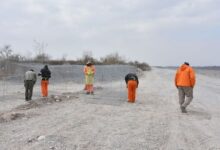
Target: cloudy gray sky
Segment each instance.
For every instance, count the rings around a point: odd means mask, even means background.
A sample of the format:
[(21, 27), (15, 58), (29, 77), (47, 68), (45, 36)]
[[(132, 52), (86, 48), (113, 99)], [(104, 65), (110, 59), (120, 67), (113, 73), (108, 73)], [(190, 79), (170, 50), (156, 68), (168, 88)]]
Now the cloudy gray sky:
[(31, 56), (35, 55), (34, 46), (34, 40), (45, 43), (47, 43), (46, 52), (54, 58), (61, 58), (64, 54), (69, 59), (74, 58), (78, 58), (82, 56), (83, 51), (92, 51), (94, 57), (98, 58), (110, 53), (116, 52), (130, 60), (136, 60), (148, 62), (151, 65), (176, 65), (180, 64), (184, 61), (188, 61), (193, 65), (220, 65), (220, 0), (0, 0), (0, 47), (6, 44), (10, 44), (15, 52), (25, 55)]

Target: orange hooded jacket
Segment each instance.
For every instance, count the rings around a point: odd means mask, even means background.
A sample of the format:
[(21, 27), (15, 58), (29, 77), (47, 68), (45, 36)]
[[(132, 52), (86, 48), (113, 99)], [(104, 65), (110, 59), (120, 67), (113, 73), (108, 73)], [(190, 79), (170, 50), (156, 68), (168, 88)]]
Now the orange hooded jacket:
[(195, 73), (193, 69), (191, 69), (193, 68), (185, 64), (184, 64), (177, 70), (175, 78), (175, 85), (178, 86), (194, 87), (196, 81), (195, 77)]

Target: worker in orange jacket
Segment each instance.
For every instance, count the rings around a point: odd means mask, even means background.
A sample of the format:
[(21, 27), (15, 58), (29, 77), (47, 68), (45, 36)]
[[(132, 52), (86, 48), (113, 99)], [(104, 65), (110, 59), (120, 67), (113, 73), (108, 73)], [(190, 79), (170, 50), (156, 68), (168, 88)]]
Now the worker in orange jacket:
[(84, 68), (85, 82), (85, 89), (87, 94), (94, 94), (94, 86), (93, 88), (94, 81), (94, 77), (96, 70), (93, 64), (92, 64), (89, 60)]
[[(178, 89), (179, 97), (180, 110), (181, 108), (182, 113), (187, 113), (186, 108), (191, 102), (193, 98), (193, 89), (195, 85), (196, 80), (195, 73), (192, 67), (190, 67), (189, 63), (186, 62), (178, 68), (175, 77), (175, 85)], [(185, 98), (186, 96), (186, 100)]]
[(125, 80), (128, 90), (128, 102), (133, 103), (135, 102), (136, 98), (136, 88), (138, 88), (139, 81), (137, 75), (132, 73), (130, 73), (125, 76)]

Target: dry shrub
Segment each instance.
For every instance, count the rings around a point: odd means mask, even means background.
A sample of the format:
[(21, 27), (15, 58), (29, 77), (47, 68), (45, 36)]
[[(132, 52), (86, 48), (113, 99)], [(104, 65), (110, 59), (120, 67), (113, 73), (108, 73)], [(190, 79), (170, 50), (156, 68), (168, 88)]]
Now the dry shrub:
[(114, 54), (110, 54), (105, 57), (101, 58), (100, 61), (102, 64), (108, 64), (106, 65), (111, 64), (126, 64), (126, 60), (120, 56), (119, 55), (118, 53), (112, 53)]

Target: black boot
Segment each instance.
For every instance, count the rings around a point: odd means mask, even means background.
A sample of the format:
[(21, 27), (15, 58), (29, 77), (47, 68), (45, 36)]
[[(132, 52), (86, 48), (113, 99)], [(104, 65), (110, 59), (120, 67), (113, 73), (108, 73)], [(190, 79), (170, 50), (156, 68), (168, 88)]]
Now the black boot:
[(181, 112), (183, 113), (187, 113), (186, 108), (183, 106), (179, 107), (181, 108)]

